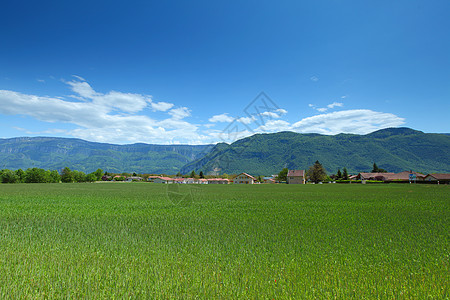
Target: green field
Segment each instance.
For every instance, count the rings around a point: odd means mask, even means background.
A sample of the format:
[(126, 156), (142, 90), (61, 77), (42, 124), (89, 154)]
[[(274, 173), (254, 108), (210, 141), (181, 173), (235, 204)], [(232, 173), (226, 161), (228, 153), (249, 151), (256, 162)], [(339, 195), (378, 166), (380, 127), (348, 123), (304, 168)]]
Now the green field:
[(274, 185), (181, 187), (192, 190), (174, 191), (163, 185), (143, 183), (99, 183), (92, 184), (0, 184), (0, 298), (145, 298), (149, 299), (192, 298), (311, 299), (385, 298), (449, 299), (450, 219), (450, 186), (422, 185)]

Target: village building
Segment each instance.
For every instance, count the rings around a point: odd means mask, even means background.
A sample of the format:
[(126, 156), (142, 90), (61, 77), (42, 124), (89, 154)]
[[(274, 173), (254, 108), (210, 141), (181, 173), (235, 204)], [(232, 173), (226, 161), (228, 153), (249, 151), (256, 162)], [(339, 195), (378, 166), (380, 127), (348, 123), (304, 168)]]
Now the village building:
[(271, 184), (276, 182), (274, 178), (272, 177), (263, 177), (263, 183), (266, 183)]
[(174, 182), (174, 179), (167, 177), (158, 177), (153, 180), (154, 183), (159, 183), (170, 184)]
[(392, 176), (396, 174), (391, 172), (381, 173), (375, 173), (377, 172), (372, 173), (368, 173), (362, 172), (363, 173), (359, 173), (357, 179), (360, 180), (373, 180), (384, 181), (388, 180), (389, 176)]
[(287, 183), (290, 184), (305, 184), (305, 170), (288, 170), (287, 179)]
[(207, 179), (209, 185), (210, 184), (228, 184), (229, 182), (229, 180), (228, 179), (220, 178), (209, 178), (211, 179)]
[(142, 177), (136, 176), (129, 176), (131, 177), (127, 177), (126, 180), (127, 182), (138, 181), (142, 181), (143, 179)]
[(450, 174), (440, 173), (436, 173), (434, 174), (429, 174), (424, 177), (424, 181), (429, 182), (449, 183), (450, 183)]
[(197, 180), (197, 183), (200, 184), (208, 184), (208, 180), (203, 178), (201, 178)]
[(147, 181), (150, 182), (154, 182), (155, 179), (160, 177), (162, 176), (150, 175), (152, 176), (148, 176)]
[(387, 175), (384, 181), (409, 181), (411, 180), (410, 175), (413, 174), (413, 179), (417, 181), (423, 181), (425, 177), (425, 175), (421, 173), (410, 171), (401, 171), (403, 172), (396, 173), (392, 175)]
[(246, 173), (240, 173), (240, 174), (236, 176), (233, 180), (233, 183), (236, 184), (254, 184), (256, 180), (256, 178)]

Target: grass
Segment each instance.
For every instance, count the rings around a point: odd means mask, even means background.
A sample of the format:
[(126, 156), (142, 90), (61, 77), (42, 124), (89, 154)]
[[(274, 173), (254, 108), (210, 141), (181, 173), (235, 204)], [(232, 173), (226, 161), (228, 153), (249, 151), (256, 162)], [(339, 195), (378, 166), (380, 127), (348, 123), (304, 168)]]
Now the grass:
[(168, 198), (167, 185), (140, 183), (107, 183), (103, 184), (0, 184), (0, 298), (149, 298), (153, 299), (186, 298), (318, 299), (381, 298), (449, 299), (450, 215), (449, 186), (413, 185), (305, 185), (203, 186), (194, 188), (194, 198), (179, 202)]

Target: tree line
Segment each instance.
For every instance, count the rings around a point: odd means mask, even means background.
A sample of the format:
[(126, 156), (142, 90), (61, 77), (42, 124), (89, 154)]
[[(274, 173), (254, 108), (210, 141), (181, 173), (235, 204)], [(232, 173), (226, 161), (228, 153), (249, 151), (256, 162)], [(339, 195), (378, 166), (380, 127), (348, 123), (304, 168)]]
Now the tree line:
[(67, 167), (60, 172), (56, 170), (47, 170), (39, 168), (30, 168), (26, 170), (19, 169), (14, 171), (8, 169), (4, 169), (0, 171), (0, 182), (3, 183), (57, 183), (62, 182), (66, 183), (77, 182), (92, 182), (96, 181), (101, 180), (103, 173), (102, 169), (98, 169), (94, 172), (87, 174), (81, 171), (73, 170)]
[[(310, 166), (306, 172), (306, 177), (311, 181), (316, 183), (334, 180), (349, 180), (349, 175), (347, 170), (344, 166), (342, 173), (339, 168), (336, 174), (333, 174), (329, 177), (326, 170), (321, 163), (317, 160), (312, 166)], [(280, 182), (287, 181), (288, 168), (284, 168), (278, 175), (278, 179)], [(378, 167), (375, 162), (373, 165), (372, 173), (380, 173), (387, 172), (386, 170)]]

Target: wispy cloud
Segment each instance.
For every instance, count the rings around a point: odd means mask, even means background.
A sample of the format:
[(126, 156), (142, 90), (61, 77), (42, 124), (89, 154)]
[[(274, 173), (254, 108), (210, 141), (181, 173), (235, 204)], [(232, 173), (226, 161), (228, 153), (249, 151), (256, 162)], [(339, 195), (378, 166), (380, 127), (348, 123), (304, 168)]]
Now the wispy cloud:
[(314, 76), (310, 77), (311, 82), (312, 81), (315, 82), (319, 81), (319, 78), (317, 76)]
[[(44, 97), (6, 90), (0, 90), (0, 113), (10, 115), (27, 115), (41, 121), (54, 123), (59, 122), (77, 125), (76, 129), (66, 131), (67, 135), (98, 142), (126, 143), (135, 142), (162, 143), (168, 144), (173, 143), (186, 143), (197, 144), (210, 142), (209, 137), (199, 133), (198, 126), (181, 120), (191, 115), (189, 108), (185, 107), (172, 108), (173, 104), (165, 102), (153, 102), (151, 96), (138, 94), (113, 91), (104, 94), (95, 91), (88, 82), (84, 81), (78, 76), (73, 76), (78, 80), (64, 81), (75, 94), (70, 96), (76, 99), (82, 99), (77, 101), (54, 97)], [(141, 113), (146, 108), (166, 112), (168, 117), (163, 120), (157, 120)], [(58, 129), (54, 129), (53, 133), (59, 133)]]
[(354, 110), (347, 110), (317, 115), (305, 118), (291, 125), (293, 131), (304, 133), (339, 134), (337, 133), (352, 133), (365, 134), (380, 129), (390, 127), (397, 127), (404, 124), (405, 120), (393, 114), (380, 112), (364, 109), (358, 109)]
[(228, 123), (233, 121), (234, 119), (234, 118), (230, 116), (226, 113), (225, 113), (218, 115), (214, 115), (213, 117), (209, 118), (209, 122), (215, 123), (218, 122), (223, 122)]
[[(387, 127), (396, 127), (404, 124), (406, 120), (393, 114), (364, 109), (344, 110), (327, 113), (327, 110), (343, 107), (342, 102), (334, 102), (318, 109), (313, 103), (308, 106), (322, 113), (294, 121), (283, 120), (283, 116), (287, 114), (287, 110), (281, 108), (260, 112), (251, 116), (233, 117), (227, 113), (217, 114), (209, 118), (210, 123), (199, 125), (188, 121), (192, 113), (188, 107), (183, 106), (175, 107), (173, 103), (153, 101), (152, 96), (133, 93), (126, 93), (112, 90), (106, 93), (97, 92), (90, 84), (81, 77), (75, 75), (73, 80), (63, 81), (73, 93), (69, 98), (31, 95), (9, 90), (0, 90), (0, 113), (7, 115), (25, 115), (44, 122), (55, 123), (52, 129), (38, 132), (24, 128), (22, 124), (14, 128), (29, 134), (62, 134), (97, 142), (122, 143), (144, 142), (148, 143), (169, 144), (187, 143), (192, 144), (203, 144), (224, 141), (232, 143), (237, 139), (261, 132), (293, 131), (303, 133), (314, 132), (324, 134), (353, 133), (364, 134)], [(71, 124), (70, 129), (59, 129), (58, 123)]]
[(309, 107), (314, 109), (320, 112), (325, 112), (336, 107), (343, 107), (344, 105), (343, 103), (339, 102), (334, 102), (330, 104), (329, 104), (325, 107), (321, 107), (319, 108), (317, 107), (313, 104), (308, 104)]

